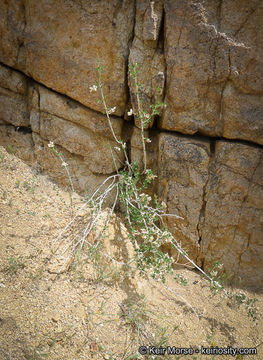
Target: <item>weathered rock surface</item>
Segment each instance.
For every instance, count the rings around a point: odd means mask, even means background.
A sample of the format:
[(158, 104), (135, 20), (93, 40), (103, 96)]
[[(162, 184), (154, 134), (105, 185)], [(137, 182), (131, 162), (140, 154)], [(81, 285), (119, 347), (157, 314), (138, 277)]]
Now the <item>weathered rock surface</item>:
[(0, 65), (0, 120), (5, 122), (10, 123), (16, 126), (25, 126), (29, 125), (29, 117), (27, 103), (27, 81), (25, 76), (6, 67)]
[(34, 155), (33, 148), (34, 150), (34, 145), (31, 133), (27, 133), (22, 131), (16, 131), (14, 127), (7, 124), (2, 124), (4, 125), (0, 125), (0, 144), (6, 147), (9, 152), (14, 154), (26, 162), (33, 164), (34, 162)]
[(22, 74), (7, 67), (2, 65), (0, 65), (0, 80), (1, 88), (3, 88), (17, 94), (25, 95), (27, 92), (27, 77)]
[(245, 1), (247, 0), (238, 1), (234, 0), (226, 2), (219, 1), (182, 1), (166, 0), (165, 5), (165, 56), (167, 67), (167, 81), (165, 101), (167, 105), (164, 115), (159, 124), (162, 129), (173, 130), (188, 134), (200, 133), (211, 136), (222, 136), (234, 139), (244, 139), (263, 144), (263, 124), (262, 120), (263, 108), (263, 84), (261, 75), (263, 64), (263, 25), (261, 20), (263, 16), (263, 5), (261, 0)]
[[(65, 161), (69, 166), (74, 186), (77, 191), (87, 191), (90, 195), (106, 178), (105, 174), (115, 172), (116, 166), (121, 167), (124, 159), (123, 154), (118, 152), (119, 161), (113, 162), (112, 154), (116, 153), (114, 140), (107, 119), (102, 114), (90, 110), (73, 100), (58, 94), (31, 81), (29, 86), (29, 78), (17, 72), (1, 65), (0, 70), (0, 100), (3, 93), (3, 103), (0, 102), (0, 144), (6, 146), (10, 152), (14, 153), (25, 161), (33, 164), (61, 184), (70, 185), (66, 170), (61, 166), (61, 162), (50, 150), (47, 146), (48, 142), (53, 141), (62, 154)], [(117, 137), (121, 138), (122, 134), (123, 120), (112, 116), (112, 126)], [(19, 107), (14, 105), (14, 98)], [(22, 112), (21, 108), (27, 110)]]
[[(103, 111), (95, 96), (87, 91), (97, 77), (96, 71), (98, 55), (107, 69), (105, 76), (105, 89), (110, 107), (117, 106), (116, 115), (123, 115), (127, 98), (127, 70), (126, 63), (129, 55), (129, 64), (138, 63), (141, 69), (138, 80), (145, 85), (140, 92), (144, 103), (144, 110), (148, 111), (151, 103), (162, 98), (164, 91), (167, 105), (165, 113), (159, 124), (162, 129), (173, 130), (188, 134), (199, 132), (205, 135), (247, 140), (263, 144), (262, 106), (263, 86), (261, 75), (263, 48), (263, 27), (261, 19), (263, 15), (263, 6), (261, 0), (245, 1), (232, 0), (228, 2), (201, 0), (197, 2), (165, 0), (148, 2), (144, 0), (137, 1), (135, 7), (133, 1), (113, 2), (90, 1), (85, 3), (61, 0), (57, 1), (52, 0), (35, 2), (22, 0), (1, 1), (0, 33), (0, 60), (4, 63), (21, 70), (36, 80), (57, 91), (67, 95), (96, 110)], [(137, 108), (134, 85), (130, 78), (131, 103)], [(65, 19), (70, 19), (71, 27), (65, 26)], [(164, 90), (165, 72), (167, 76)], [(155, 92), (158, 87), (161, 93)]]
[(235, 274), (238, 280), (252, 284), (256, 286), (263, 283), (263, 245), (262, 241), (263, 227), (263, 150), (256, 147), (244, 144), (234, 143), (230, 143), (226, 141), (216, 141), (215, 155), (209, 176), (209, 181), (206, 188), (205, 202), (206, 206), (202, 224), (201, 225), (201, 254), (206, 270), (210, 267), (214, 260), (217, 259), (222, 262), (230, 274)]
[[(31, 118), (32, 128), (39, 133), (42, 138), (52, 141), (56, 144), (60, 145), (72, 153), (83, 156), (84, 160), (91, 171), (95, 173), (109, 174), (116, 170), (116, 167), (121, 168), (124, 157), (122, 153), (118, 154), (119, 160), (114, 163), (112, 153), (116, 156), (115, 143), (108, 123), (106, 117), (99, 113), (89, 110), (73, 101), (40, 86), (33, 89), (32, 94), (32, 107)], [(120, 138), (123, 124), (123, 120), (118, 118), (113, 117), (112, 122), (113, 129), (117, 137)]]
[(196, 259), (199, 252), (199, 245), (200, 237), (198, 228), (203, 205), (204, 190), (208, 179), (208, 172), (210, 157), (210, 143), (207, 141), (202, 141), (197, 139), (184, 137), (179, 135), (173, 135), (161, 133), (159, 139), (158, 177), (159, 187), (159, 196), (168, 204), (167, 212), (183, 217), (183, 220), (180, 219), (168, 218), (167, 222), (177, 241), (180, 242), (191, 257)]
[[(162, 100), (164, 89), (165, 75), (165, 63), (164, 63), (162, 30), (163, 20), (163, 1), (155, 1), (147, 2), (144, 0), (136, 1), (136, 15), (134, 37), (130, 52), (129, 61), (129, 65), (132, 71), (134, 65), (137, 64), (137, 82), (143, 85), (141, 89), (136, 89), (135, 81), (132, 76), (129, 76), (129, 84), (132, 107), (138, 112), (138, 103), (136, 93), (138, 90), (141, 101), (140, 108), (146, 112), (151, 113), (150, 105), (158, 101)], [(141, 127), (140, 121), (136, 117), (135, 122), (136, 126)], [(146, 127), (152, 126), (154, 119), (152, 118), (150, 123)]]
[(109, 106), (116, 106), (118, 115), (123, 114), (126, 102), (127, 94), (126, 74), (129, 42), (132, 36), (134, 17), (134, 2), (127, 0), (120, 2), (116, 0), (109, 2), (104, 2), (97, 0), (88, 1), (44, 0), (38, 1), (10, 0), (12, 1), (0, 0), (1, 11), (0, 16), (0, 61), (24, 72), (37, 81), (59, 92), (70, 96), (91, 108), (102, 111), (101, 105), (97, 104), (97, 97), (89, 93), (89, 86), (93, 85), (98, 76), (96, 69), (98, 65), (98, 57), (107, 69), (104, 79), (105, 89)]
[(236, 90), (235, 86), (230, 83), (225, 87), (224, 93), (225, 95), (223, 111), (225, 115), (223, 137), (241, 139), (260, 143), (258, 144), (263, 144), (263, 97), (259, 95), (242, 93)]
[[(39, 105), (37, 101), (34, 101), (34, 107), (38, 107), (41, 112), (44, 112), (72, 122), (83, 127), (88, 129), (97, 134), (111, 139), (112, 141), (113, 138), (111, 130), (105, 115), (91, 110), (73, 100), (55, 93), (42, 86), (38, 86), (33, 89), (38, 92)], [(123, 123), (123, 119), (113, 116), (111, 116), (112, 127), (117, 138), (121, 139)]]
[(215, 151), (212, 142), (211, 149), (208, 141), (175, 135), (170, 135), (162, 133), (159, 139), (159, 155), (158, 168), (159, 196), (168, 203), (168, 212), (183, 217), (184, 220), (168, 218), (168, 224), (175, 237), (183, 246), (192, 258), (197, 260), (207, 270), (211, 268), (215, 260), (219, 260), (224, 266), (229, 275), (235, 275), (236, 280), (255, 286), (263, 283), (263, 246), (262, 242), (263, 224), (263, 150), (258, 146), (226, 141), (216, 141)]
[[(96, 189), (100, 186), (107, 177), (106, 175), (92, 173), (89, 169), (83, 158), (83, 157), (73, 154), (66, 150), (62, 147), (56, 146), (57, 149), (61, 154), (68, 167), (71, 179), (75, 190), (82, 193), (85, 192), (86, 195), (92, 195)], [(44, 140), (37, 134), (33, 132), (34, 152), (37, 162), (37, 164), (41, 171), (46, 174), (59, 183), (70, 187), (70, 181), (65, 168), (62, 164), (60, 159), (52, 152), (48, 146), (48, 142)], [(112, 201), (112, 197), (109, 202)]]
[[(122, 166), (122, 162), (117, 160), (114, 164), (113, 155), (114, 153), (116, 157), (116, 151), (114, 148), (115, 142), (87, 130), (68, 121), (49, 114), (41, 113), (40, 116), (40, 135), (42, 138), (51, 140), (56, 144), (60, 145), (72, 153), (83, 156), (88, 168), (95, 173), (109, 174), (116, 170), (115, 165), (119, 168)], [(123, 161), (123, 154), (122, 159)]]

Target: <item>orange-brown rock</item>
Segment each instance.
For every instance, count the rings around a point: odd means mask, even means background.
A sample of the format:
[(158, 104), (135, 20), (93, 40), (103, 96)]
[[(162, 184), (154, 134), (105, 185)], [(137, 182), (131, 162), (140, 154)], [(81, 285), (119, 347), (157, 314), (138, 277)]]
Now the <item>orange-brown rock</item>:
[[(75, 191), (81, 192), (83, 194), (91, 196), (94, 192), (103, 182), (107, 177), (107, 175), (97, 174), (93, 174), (89, 169), (82, 156), (73, 154), (61, 147), (57, 145), (56, 148), (61, 154), (64, 161), (66, 162)], [(37, 133), (33, 133), (34, 148), (34, 152), (36, 160), (36, 164), (39, 169), (60, 184), (68, 186), (70, 189), (70, 181), (66, 170), (61, 161), (51, 150), (48, 146), (48, 141), (43, 140)], [(107, 199), (106, 203), (109, 205), (112, 201), (112, 196)]]
[(229, 275), (235, 275), (236, 280), (252, 285), (257, 286), (263, 282), (263, 246), (262, 241), (263, 219), (263, 152), (261, 148), (250, 145), (237, 143), (232, 143), (225, 141), (217, 141), (215, 149), (215, 155), (209, 176), (209, 181), (206, 188), (206, 193), (204, 201), (206, 205), (202, 223), (200, 227), (201, 231), (201, 257), (203, 258), (205, 269), (209, 269), (215, 260), (222, 262)]
[(34, 164), (35, 159), (34, 154), (34, 143), (32, 138), (32, 134), (21, 131), (16, 131), (14, 127), (7, 124), (0, 124), (0, 144), (6, 147), (7, 151), (8, 151), (12, 154), (14, 154), (26, 162), (32, 164)]
[(203, 210), (203, 201), (205, 186), (208, 180), (208, 172), (210, 157), (210, 145), (208, 141), (202, 141), (197, 139), (184, 137), (180, 135), (173, 135), (161, 133), (159, 139), (158, 177), (159, 189), (159, 195), (167, 204), (169, 213), (181, 216), (184, 219), (176, 219), (172, 217), (167, 217), (167, 222), (177, 241), (181, 243), (183, 247), (193, 259), (197, 258), (199, 251), (200, 236), (198, 227), (200, 219), (200, 215)]
[[(36, 103), (40, 111), (51, 114), (74, 123), (75, 124), (90, 130), (98, 135), (113, 139), (112, 133), (108, 122), (106, 116), (100, 113), (93, 111), (89, 109), (77, 102), (64, 96), (55, 93), (42, 86), (35, 87), (34, 86), (34, 90), (38, 92), (38, 96), (39, 100), (34, 101), (34, 107), (36, 107)], [(112, 127), (117, 138), (119, 139), (121, 138), (123, 123), (123, 119), (119, 118), (115, 116), (111, 116)]]
[(24, 72), (37, 81), (59, 92), (67, 95), (91, 108), (102, 111), (101, 105), (97, 103), (97, 97), (89, 91), (89, 87), (94, 84), (98, 76), (96, 69), (98, 65), (98, 58), (106, 69), (104, 78), (105, 90), (109, 107), (117, 106), (116, 114), (121, 115), (124, 111), (127, 94), (126, 76), (128, 52), (128, 47), (132, 34), (134, 19), (134, 6), (133, 1), (125, 0), (121, 2), (117, 1), (104, 1), (94, 0), (90, 1), (42, 0), (38, 1), (10, 0), (0, 0), (1, 11), (0, 16), (0, 61)]
[(262, 242), (263, 216), (263, 150), (258, 146), (221, 140), (216, 142), (215, 147), (211, 142), (211, 149), (208, 140), (198, 140), (192, 138), (162, 133), (159, 139), (159, 151), (158, 172), (159, 194), (168, 206), (168, 212), (183, 217), (183, 219), (168, 218), (168, 224), (176, 239), (188, 252), (191, 258), (203, 265), (206, 271), (210, 269), (215, 261), (222, 263), (227, 274), (234, 277), (236, 281), (253, 286), (257, 286), (263, 282), (263, 246)]
[(29, 125), (29, 116), (27, 102), (27, 81), (26, 76), (0, 65), (0, 120), (11, 124), (15, 126), (25, 126)]
[(177, 131), (187, 134), (194, 134), (198, 132), (210, 136), (222, 136), (234, 139), (243, 139), (258, 143), (263, 145), (263, 124), (262, 120), (263, 108), (263, 84), (262, 80), (263, 54), (263, 24), (261, 20), (263, 16), (263, 5), (261, 0), (248, 1), (244, 0), (218, 1), (184, 1), (165, 0), (165, 57), (167, 66), (166, 93), (165, 101), (167, 105), (164, 115), (159, 124), (162, 129)]
[[(163, 97), (165, 78), (165, 65), (163, 51), (162, 27), (163, 23), (163, 0), (153, 1), (138, 0), (136, 3), (136, 13), (134, 37), (129, 56), (129, 66), (132, 68), (137, 63), (137, 82), (143, 86), (139, 89), (138, 87), (139, 96), (142, 101), (140, 108), (149, 114), (151, 112), (150, 105), (158, 101), (161, 101)], [(138, 105), (135, 82), (133, 76), (129, 76), (129, 86), (131, 99), (131, 103), (135, 112), (138, 111)], [(135, 123), (137, 127), (142, 127), (139, 119), (135, 118)], [(153, 125), (154, 118), (152, 118), (150, 123), (145, 126), (147, 128)]]
[(41, 112), (40, 117), (40, 136), (44, 139), (52, 141), (56, 144), (61, 146), (71, 152), (71, 153), (83, 156), (88, 167), (93, 173), (108, 174), (114, 172), (116, 169), (115, 164), (119, 169), (122, 165), (121, 159), (122, 161), (124, 159), (124, 155), (120, 152), (119, 154), (120, 160), (116, 159), (114, 163), (113, 155), (117, 158), (117, 153), (115, 149), (116, 144), (114, 140), (110, 140), (75, 124), (55, 116)]

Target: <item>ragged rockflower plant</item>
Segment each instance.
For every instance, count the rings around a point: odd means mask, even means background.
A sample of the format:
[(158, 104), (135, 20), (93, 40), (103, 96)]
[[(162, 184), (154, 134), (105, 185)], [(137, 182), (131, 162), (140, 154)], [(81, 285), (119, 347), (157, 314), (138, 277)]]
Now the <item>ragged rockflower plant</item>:
[(164, 274), (171, 271), (171, 267), (173, 260), (169, 255), (160, 249), (166, 240), (157, 225), (166, 214), (159, 204), (156, 196), (154, 200), (154, 206), (152, 206), (152, 198), (144, 192), (152, 182), (155, 177), (151, 169), (147, 169), (147, 162), (146, 143), (150, 142), (150, 138), (144, 137), (145, 129), (155, 115), (159, 114), (163, 104), (159, 103), (151, 106), (151, 112), (147, 112), (141, 109), (141, 102), (139, 98), (139, 91), (143, 85), (138, 83), (137, 78), (138, 69), (137, 65), (130, 67), (130, 75), (134, 81), (135, 85), (135, 91), (138, 107), (137, 111), (131, 108), (128, 112), (128, 116), (134, 115), (139, 121), (141, 132), (141, 142), (143, 150), (143, 170), (140, 171), (138, 164), (130, 162), (126, 143), (117, 137), (112, 126), (110, 116), (117, 108), (109, 108), (106, 104), (106, 97), (104, 94), (102, 76), (104, 69), (100, 64), (97, 69), (98, 71), (98, 80), (95, 85), (90, 88), (92, 91), (99, 90), (101, 97), (99, 101), (103, 104), (105, 113), (113, 136), (116, 142), (115, 150), (124, 152), (125, 164), (120, 172), (116, 166), (117, 180), (116, 188), (120, 202), (125, 210), (125, 215), (129, 229), (129, 236), (134, 246), (136, 263), (140, 271), (150, 270), (152, 277), (156, 277), (165, 280)]
[[(151, 105), (147, 111), (143, 108), (140, 93), (144, 86), (138, 82), (138, 64), (129, 67), (129, 74), (135, 90), (136, 105), (127, 112), (127, 116), (134, 116), (140, 129), (140, 139), (142, 147), (143, 157), (142, 164), (131, 162), (127, 144), (117, 136), (112, 125), (111, 116), (116, 110), (116, 106), (111, 107), (107, 106), (106, 99), (103, 88), (103, 73), (105, 69), (100, 63), (97, 68), (98, 74), (98, 79), (95, 84), (90, 86), (90, 92), (95, 94), (99, 93), (100, 97), (98, 101), (102, 106), (115, 143), (110, 149), (115, 167), (116, 173), (109, 176), (87, 200), (81, 208), (88, 207), (91, 211), (91, 216), (85, 227), (74, 238), (71, 244), (70, 252), (65, 262), (72, 256), (77, 249), (81, 249), (86, 245), (92, 254), (99, 253), (114, 263), (119, 262), (103, 251), (103, 238), (118, 203), (120, 204), (125, 217), (130, 239), (134, 248), (134, 258), (127, 264), (122, 264), (126, 270), (135, 264), (140, 273), (146, 276), (150, 275), (153, 279), (165, 282), (166, 274), (173, 273), (174, 264), (185, 264), (200, 271), (209, 281), (214, 291), (222, 290), (228, 298), (233, 300), (237, 299), (237, 295), (227, 291), (218, 277), (219, 263), (208, 274), (191, 259), (167, 227), (165, 219), (169, 216), (176, 219), (181, 217), (174, 214), (166, 214), (167, 205), (156, 196), (148, 195), (148, 190), (156, 176), (147, 166), (147, 153), (146, 144), (152, 142), (145, 134), (145, 130), (153, 121), (155, 116), (159, 115), (165, 104), (159, 101)], [(255, 322), (257, 318), (255, 304), (252, 299), (247, 299), (241, 303), (247, 303), (249, 314)], [(91, 243), (89, 237), (96, 229), (96, 225), (103, 218), (104, 224), (103, 228), (99, 233), (95, 242)], [(107, 199), (114, 193), (113, 203), (106, 218), (102, 215)], [(67, 165), (62, 156), (51, 143), (51, 149), (60, 159), (70, 178)], [(164, 249), (168, 247), (175, 249), (178, 254), (177, 258), (171, 256)], [(176, 275), (174, 280), (186, 286), (187, 281), (183, 276)], [(59, 235), (56, 241), (60, 239), (63, 234), (77, 218), (78, 212), (72, 220)], [(122, 153), (125, 160), (122, 163), (118, 154)], [(117, 161), (123, 165), (120, 171), (117, 166)], [(70, 177), (71, 188), (74, 189), (73, 184)], [(66, 247), (65, 253), (70, 248)]]

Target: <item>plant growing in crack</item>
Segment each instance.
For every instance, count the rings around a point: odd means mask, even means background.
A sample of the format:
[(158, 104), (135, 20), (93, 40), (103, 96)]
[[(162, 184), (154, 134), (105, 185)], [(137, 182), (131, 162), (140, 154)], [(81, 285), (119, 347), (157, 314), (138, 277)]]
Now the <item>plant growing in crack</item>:
[[(166, 217), (181, 218), (177, 215), (166, 213), (167, 206), (156, 195), (152, 197), (146, 192), (156, 176), (151, 169), (147, 168), (147, 144), (151, 141), (145, 134), (145, 129), (160, 112), (165, 104), (159, 101), (150, 106), (150, 111), (143, 110), (139, 92), (144, 86), (138, 82), (138, 64), (129, 67), (129, 73), (134, 85), (136, 101), (136, 106), (128, 111), (128, 116), (134, 116), (140, 128), (140, 138), (143, 155), (143, 162), (142, 166), (135, 162), (130, 161), (127, 144), (116, 135), (112, 124), (111, 115), (116, 111), (116, 107), (107, 107), (106, 96), (103, 89), (103, 73), (105, 69), (99, 61), (97, 69), (98, 73), (98, 81), (90, 87), (90, 93), (100, 93), (99, 103), (102, 104), (107, 121), (116, 145), (110, 148), (116, 172), (108, 177), (84, 203), (79, 212), (88, 207), (91, 216), (83, 229), (76, 233), (71, 243), (63, 250), (63, 254), (67, 254), (64, 264), (61, 269), (75, 253), (87, 246), (91, 255), (102, 256), (115, 264), (122, 265), (126, 272), (138, 269), (141, 275), (165, 283), (166, 275), (173, 272), (174, 265), (178, 264), (182, 265), (182, 261), (199, 271), (211, 284), (211, 289), (223, 291), (228, 298), (235, 301), (237, 295), (227, 291), (219, 280), (215, 269), (209, 273), (204, 272), (188, 255), (166, 225)], [(130, 239), (134, 249), (134, 257), (127, 263), (120, 262), (103, 250), (103, 241), (109, 224), (112, 219), (118, 203), (121, 204), (125, 217)], [(62, 164), (66, 169), (70, 182), (72, 193), (74, 188), (67, 165), (62, 156), (55, 148), (53, 143), (49, 143), (49, 147), (60, 159)], [(257, 321), (255, 302), (247, 298), (248, 311), (253, 320)], [(76, 220), (78, 215), (78, 211), (73, 218), (58, 236), (55, 242), (56, 244)], [(114, 194), (112, 205), (106, 217), (103, 211), (106, 201)], [(104, 225), (96, 236), (96, 240), (91, 242), (90, 237), (96, 230), (96, 226), (101, 219)], [(161, 249), (168, 246), (175, 249), (178, 255), (176, 259)], [(186, 281), (183, 277), (176, 275), (175, 280), (186, 286)], [(123, 153), (124, 162), (119, 158), (117, 153)], [(117, 162), (122, 164), (121, 170), (117, 167)]]

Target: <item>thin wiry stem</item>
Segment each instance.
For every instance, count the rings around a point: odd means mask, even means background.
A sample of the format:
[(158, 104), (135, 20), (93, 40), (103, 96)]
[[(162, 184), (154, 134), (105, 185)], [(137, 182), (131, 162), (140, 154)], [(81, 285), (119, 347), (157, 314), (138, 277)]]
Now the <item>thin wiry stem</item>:
[[(75, 221), (81, 212), (82, 211), (83, 211), (85, 207), (88, 207), (88, 202), (85, 202), (81, 207), (76, 213), (72, 220), (68, 223), (55, 239), (54, 244), (58, 241), (61, 237), (70, 227)], [(115, 181), (116, 178), (120, 177), (119, 173), (114, 175), (112, 175), (105, 179), (103, 182), (97, 189), (89, 199), (89, 201), (92, 201), (95, 197), (97, 194), (109, 180), (113, 179)], [(109, 188), (111, 186), (110, 184)]]
[(147, 167), (147, 156), (145, 143), (144, 130), (144, 124), (145, 118), (144, 120), (144, 115), (141, 110), (139, 94), (138, 82), (136, 70), (135, 70), (134, 74), (132, 74), (135, 85), (135, 91), (137, 103), (138, 111), (137, 117), (140, 119), (140, 126), (141, 132), (140, 130), (142, 144), (143, 148), (143, 175), (146, 171)]

